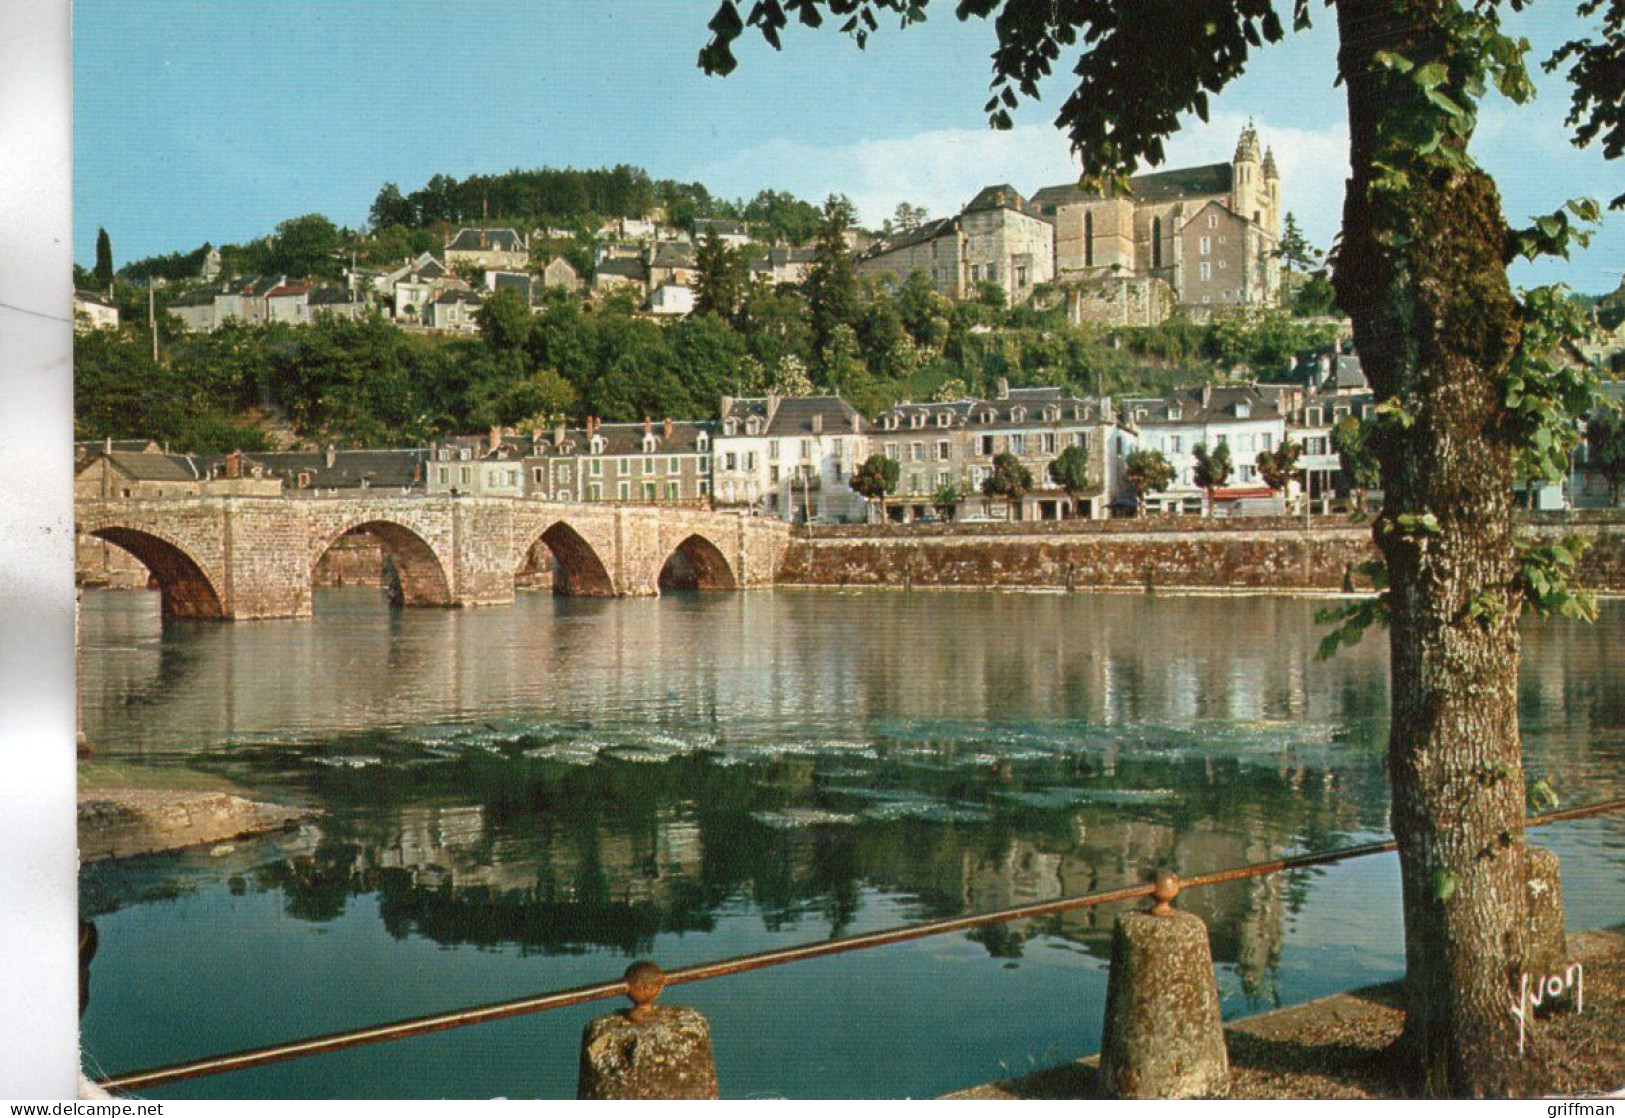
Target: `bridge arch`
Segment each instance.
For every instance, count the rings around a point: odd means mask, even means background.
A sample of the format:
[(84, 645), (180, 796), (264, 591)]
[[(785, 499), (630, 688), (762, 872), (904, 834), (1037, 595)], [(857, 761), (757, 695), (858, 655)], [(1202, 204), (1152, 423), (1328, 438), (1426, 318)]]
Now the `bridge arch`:
[(223, 619), (226, 615), (217, 580), (183, 544), (166, 534), (147, 528), (112, 524), (88, 529), (85, 534), (102, 539), (131, 554), (146, 567), (160, 591), (162, 617), (174, 620)]
[(609, 572), (593, 545), (575, 527), (560, 519), (537, 535), (519, 552), (519, 568), (529, 564), (538, 547), (543, 545), (553, 560), (553, 593), (561, 595), (599, 597), (614, 597), (617, 592)]
[(311, 559), (312, 572), (331, 547), (345, 536), (366, 535), (376, 540), (394, 573), (394, 584), (391, 588), (400, 604), (408, 606), (452, 606), (453, 597), (446, 565), (430, 543), (413, 528), (389, 519), (375, 518), (352, 523), (328, 537)]
[(682, 540), (666, 559), (658, 574), (657, 583), (660, 592), (687, 590), (734, 590), (739, 588), (739, 579), (723, 552), (715, 543), (701, 533), (692, 533)]

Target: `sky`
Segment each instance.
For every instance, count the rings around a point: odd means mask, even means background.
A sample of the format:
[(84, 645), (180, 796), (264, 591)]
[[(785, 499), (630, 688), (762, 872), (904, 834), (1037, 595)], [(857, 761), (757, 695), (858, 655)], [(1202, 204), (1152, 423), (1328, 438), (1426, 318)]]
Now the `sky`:
[[(415, 190), (436, 172), (456, 176), (542, 166), (640, 165), (655, 177), (703, 182), (714, 194), (743, 198), (769, 187), (817, 201), (833, 192), (849, 195), (865, 224), (877, 225), (905, 200), (941, 217), (956, 211), (984, 185), (1006, 181), (1025, 194), (1077, 175), (1053, 115), (1067, 91), (1065, 64), (1039, 101), (1022, 105), (1009, 132), (991, 131), (983, 113), (994, 32), (987, 22), (954, 20), (949, 0), (937, 0), (926, 23), (901, 31), (884, 25), (862, 53), (834, 29), (789, 29), (780, 54), (751, 34), (735, 48), (740, 67), (727, 78), (706, 77), (696, 66), (713, 0), (483, 0), (477, 3), (243, 0), (77, 0), (74, 6), (74, 259), (91, 265), (98, 225), (108, 228), (117, 261), (262, 236), (288, 217), (320, 211), (342, 225), (361, 227), (383, 182)], [(1169, 145), (1168, 168), (1229, 159), (1243, 123), (1252, 118), (1281, 166), (1284, 200), (1317, 247), (1327, 247), (1337, 230), (1347, 163), (1344, 91), (1333, 87), (1335, 36), (1328, 11), (1315, 28), (1256, 54), (1248, 73), (1214, 99), (1209, 124), (1191, 118)], [(1625, 190), (1625, 165), (1573, 147), (1562, 124), (1568, 97), (1560, 76), (1536, 73), (1537, 103), (1521, 108), (1490, 100), (1473, 151), (1498, 180), (1509, 220), (1516, 226), (1579, 195), (1606, 201)], [(1514, 267), (1517, 283), (1564, 282), (1583, 293), (1612, 291), (1625, 273), (1625, 212), (1615, 212), (1590, 247), (1569, 260)], [(1539, 5), (1514, 23), (1542, 58), (1578, 28), (1571, 5)]]

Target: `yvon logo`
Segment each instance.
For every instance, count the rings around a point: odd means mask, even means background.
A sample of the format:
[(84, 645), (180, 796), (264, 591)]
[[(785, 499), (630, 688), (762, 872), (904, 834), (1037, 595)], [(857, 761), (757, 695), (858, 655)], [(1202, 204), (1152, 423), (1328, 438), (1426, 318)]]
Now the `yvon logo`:
[(1519, 1023), (1518, 1051), (1520, 1056), (1524, 1055), (1528, 1017), (1534, 1010), (1573, 989), (1576, 997), (1575, 1006), (1577, 1013), (1583, 1013), (1583, 966), (1573, 962), (1560, 974), (1533, 976), (1527, 973), (1520, 974), (1517, 996), (1510, 1008), (1511, 1013)]

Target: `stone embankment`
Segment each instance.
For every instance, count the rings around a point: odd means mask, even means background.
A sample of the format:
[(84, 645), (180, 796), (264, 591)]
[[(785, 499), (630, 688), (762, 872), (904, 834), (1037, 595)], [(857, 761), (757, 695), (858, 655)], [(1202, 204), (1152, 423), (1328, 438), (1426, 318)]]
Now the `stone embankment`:
[(85, 862), (177, 850), (195, 846), (210, 845), (287, 829), (316, 813), (311, 810), (257, 802), (222, 791), (188, 791), (146, 788), (100, 788), (80, 791), (78, 802), (78, 834), (81, 860)]
[[(1271, 591), (1336, 592), (1369, 588), (1357, 567), (1376, 556), (1369, 525), (1322, 519), (1309, 529), (1297, 518), (1212, 519), (1189, 517), (1151, 517), (1110, 521), (830, 526), (795, 529), (778, 581), (783, 585), (915, 588), (1057, 588), (1078, 590)], [(1523, 533), (1552, 541), (1574, 533), (1592, 545), (1579, 569), (1582, 583), (1600, 591), (1625, 592), (1625, 518), (1617, 514), (1525, 520)]]

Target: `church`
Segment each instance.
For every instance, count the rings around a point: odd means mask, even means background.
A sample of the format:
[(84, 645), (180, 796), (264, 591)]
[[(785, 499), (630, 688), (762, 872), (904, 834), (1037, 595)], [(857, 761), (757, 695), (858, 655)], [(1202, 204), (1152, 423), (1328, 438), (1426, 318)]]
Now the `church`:
[(1272, 150), (1260, 154), (1258, 134), (1250, 121), (1240, 136), (1232, 161), (1139, 175), (1130, 179), (1130, 193), (1091, 193), (1074, 184), (1044, 187), (1029, 199), (1032, 211), (1053, 223), (1054, 279), (1066, 292), (1071, 319), (1118, 325), (1151, 325), (1168, 317), (1176, 308), (1198, 319), (1228, 309), (1278, 305), (1279, 270), (1275, 252), (1280, 234), (1280, 178)]

